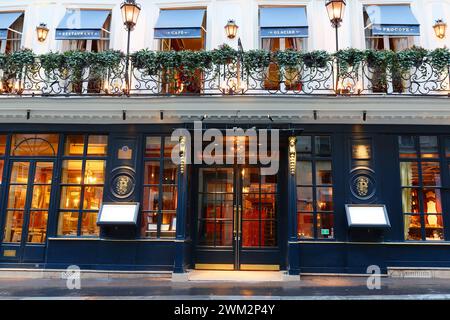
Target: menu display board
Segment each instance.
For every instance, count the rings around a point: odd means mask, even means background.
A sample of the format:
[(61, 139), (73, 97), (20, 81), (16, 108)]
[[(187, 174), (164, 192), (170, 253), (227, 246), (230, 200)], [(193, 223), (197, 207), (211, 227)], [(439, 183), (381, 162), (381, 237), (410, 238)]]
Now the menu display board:
[(103, 203), (100, 209), (99, 216), (98, 215), (97, 225), (136, 225), (139, 208), (139, 203), (135, 202), (129, 203)]
[(390, 227), (390, 223), (389, 219), (385, 205), (368, 204), (345, 204), (348, 224), (349, 227), (363, 227), (388, 228)]

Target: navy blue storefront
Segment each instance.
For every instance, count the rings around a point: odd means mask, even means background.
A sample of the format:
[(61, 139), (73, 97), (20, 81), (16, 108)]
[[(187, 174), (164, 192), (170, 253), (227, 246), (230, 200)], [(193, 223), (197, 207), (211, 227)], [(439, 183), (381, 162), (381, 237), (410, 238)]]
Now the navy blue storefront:
[[(270, 124), (270, 128), (280, 128), (280, 170), (269, 178), (258, 175), (259, 166), (244, 165), (187, 165), (183, 172), (170, 161), (170, 136), (174, 128), (189, 127), (193, 124), (182, 125), (49, 125), (3, 124), (1, 128), (0, 161), (2, 170), (0, 207), (2, 236), (0, 266), (7, 267), (63, 268), (75, 264), (84, 269), (111, 270), (162, 270), (182, 272), (192, 268), (258, 269), (287, 270), (292, 274), (307, 273), (365, 273), (368, 265), (378, 265), (384, 273), (388, 267), (450, 267), (450, 195), (450, 126)], [(391, 228), (348, 228), (345, 204), (382, 204), (386, 206)], [(98, 227), (95, 220), (101, 203), (139, 202), (140, 208), (137, 226), (114, 225)], [(292, 169), (289, 141), (291, 136), (296, 136), (296, 166)], [(267, 124), (238, 124), (241, 128), (268, 128)], [(228, 125), (204, 123), (205, 127), (225, 129)]]

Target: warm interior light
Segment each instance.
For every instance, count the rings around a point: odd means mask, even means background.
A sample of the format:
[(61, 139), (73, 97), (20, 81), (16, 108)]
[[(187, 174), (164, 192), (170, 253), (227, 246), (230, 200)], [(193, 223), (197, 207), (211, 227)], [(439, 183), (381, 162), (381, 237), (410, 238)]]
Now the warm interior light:
[(121, 9), (123, 22), (127, 28), (127, 29), (132, 30), (135, 26), (137, 23), (138, 18), (141, 10), (141, 6), (134, 1), (136, 0), (127, 0), (121, 4)]
[(339, 27), (343, 19), (343, 17), (345, 10), (346, 4), (344, 0), (330, 0), (326, 3), (326, 7), (329, 18), (334, 27)]
[(447, 25), (442, 19), (438, 19), (434, 25), (433, 26), (434, 31), (436, 35), (439, 39), (443, 39), (445, 37)]
[(38, 41), (40, 42), (44, 42), (46, 39), (49, 32), (49, 30), (46, 25), (47, 24), (41, 23), (40, 25), (36, 27)]
[(230, 39), (234, 39), (236, 37), (238, 28), (239, 28), (236, 24), (234, 20), (229, 20), (227, 24), (225, 26), (226, 33), (228, 38)]

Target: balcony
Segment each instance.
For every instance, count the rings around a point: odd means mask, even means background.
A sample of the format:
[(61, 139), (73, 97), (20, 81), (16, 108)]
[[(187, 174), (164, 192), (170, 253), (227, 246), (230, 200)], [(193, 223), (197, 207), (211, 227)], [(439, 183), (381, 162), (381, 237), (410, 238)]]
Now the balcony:
[[(446, 49), (427, 50), (419, 48), (413, 48), (401, 52), (346, 49), (333, 54), (322, 51), (302, 52), (290, 51), (268, 52), (263, 50), (237, 51), (225, 45), (215, 50), (194, 52), (190, 51), (175, 51), (159, 52), (144, 50), (133, 53), (129, 59), (121, 52), (109, 51), (98, 53), (76, 51), (38, 55), (27, 49), (7, 55), (0, 55), (0, 96), (7, 97), (21, 96), (44, 97), (61, 96), (191, 96), (229, 95), (316, 96), (362, 96), (379, 95), (422, 96), (449, 96), (450, 51)], [(129, 63), (129, 73), (127, 78), (126, 69), (127, 59)]]

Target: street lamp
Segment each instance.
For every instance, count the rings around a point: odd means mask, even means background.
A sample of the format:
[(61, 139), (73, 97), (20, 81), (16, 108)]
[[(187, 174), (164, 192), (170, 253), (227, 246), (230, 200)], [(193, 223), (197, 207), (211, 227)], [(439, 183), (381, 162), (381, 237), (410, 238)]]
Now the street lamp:
[(121, 5), (122, 19), (128, 33), (127, 42), (127, 48), (125, 76), (126, 84), (126, 93), (129, 94), (130, 92), (129, 69), (130, 59), (130, 38), (131, 32), (134, 28), (137, 23), (138, 18), (141, 10), (141, 6), (134, 1), (136, 0), (125, 0)]
[(38, 41), (40, 42), (44, 42), (46, 39), (49, 32), (49, 30), (46, 25), (45, 23), (41, 23), (40, 25), (36, 27)]
[(436, 35), (439, 39), (443, 39), (445, 37), (447, 25), (442, 19), (438, 19), (434, 25), (433, 26), (434, 31)]
[(343, 19), (343, 17), (345, 10), (346, 4), (344, 0), (330, 0), (325, 4), (330, 21), (335, 29), (336, 37), (336, 51), (340, 50), (339, 49), (338, 34), (338, 29), (340, 26)]
[(238, 28), (240, 28), (236, 25), (235, 21), (231, 19), (232, 20), (228, 20), (228, 22), (225, 26), (226, 33), (228, 38), (230, 39), (234, 39), (236, 37)]

